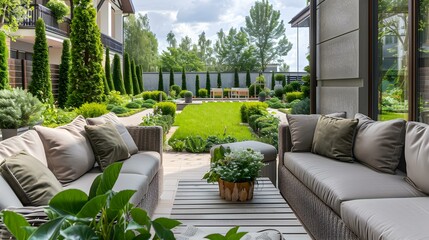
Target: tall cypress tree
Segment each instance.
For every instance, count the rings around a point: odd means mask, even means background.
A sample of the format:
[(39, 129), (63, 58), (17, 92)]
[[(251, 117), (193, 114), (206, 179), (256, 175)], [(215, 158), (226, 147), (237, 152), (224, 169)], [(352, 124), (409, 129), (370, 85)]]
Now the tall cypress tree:
[(211, 86), (210, 76), (208, 71), (207, 70), (206, 77), (206, 88), (208, 93), (210, 94)]
[(144, 90), (143, 77), (142, 68), (141, 66), (137, 66), (136, 68), (136, 72), (138, 80), (140, 92), (143, 92)]
[(272, 72), (271, 81), (271, 90), (274, 90), (275, 82), (275, 78), (274, 71)]
[(138, 81), (134, 59), (132, 60), (131, 61), (131, 72), (133, 84), (134, 95), (136, 95), (140, 93), (141, 93), (140, 87)]
[(182, 90), (187, 90), (186, 85), (186, 77), (185, 70), (186, 69), (182, 68)]
[(124, 56), (124, 75), (123, 73), (124, 79), (124, 84), (126, 93), (130, 95), (133, 95), (133, 89), (131, 73), (130, 59), (128, 53), (125, 53)]
[(9, 82), (8, 57), (9, 59), (8, 52), (8, 48), (6, 42), (6, 34), (2, 31), (0, 31), (0, 90), (7, 89), (11, 88), (10, 87)]
[(36, 26), (35, 33), (36, 31), (35, 42), (33, 48), (34, 51), (32, 65), (32, 80), (29, 86), (29, 91), (35, 96), (43, 103), (49, 103), (53, 102), (52, 87), (49, 61), (47, 40), (46, 39), (45, 24), (42, 18), (39, 18), (36, 22)]
[(198, 94), (200, 87), (200, 82), (199, 75), (196, 75), (195, 86), (195, 94), (198, 98), (199, 94), (199, 92)]
[(104, 75), (102, 62), (103, 58), (103, 51), (100, 32), (96, 22), (96, 11), (91, 0), (73, 0), (74, 9), (70, 36), (72, 48), (72, 65), (70, 74), (69, 95), (67, 104), (70, 106), (78, 107), (87, 102), (99, 102), (103, 101), (104, 89), (103, 75)]
[(234, 73), (234, 87), (239, 87), (239, 79), (238, 70), (239, 69), (235, 68)]
[(221, 73), (219, 72), (218, 71), (217, 78), (217, 87), (220, 88), (222, 87)]
[(60, 108), (64, 108), (67, 102), (68, 96), (69, 75), (70, 67), (70, 57), (71, 59), (70, 50), (70, 41), (66, 38), (63, 42), (63, 47), (62, 52), (61, 63), (59, 67), (59, 80), (58, 101), (58, 105)]
[(158, 90), (160, 91), (164, 91), (163, 80), (162, 66), (161, 68), (160, 66), (159, 71), (159, 75)]
[(246, 72), (246, 86), (249, 87), (250, 87), (251, 83), (250, 69), (249, 71), (249, 68)]
[(169, 87), (170, 89), (173, 84), (174, 86), (174, 73), (172, 68), (170, 68), (170, 76), (169, 83)]
[(109, 94), (110, 90), (107, 80), (106, 76), (105, 75), (101, 76), (103, 77), (104, 94), (107, 95)]
[(124, 84), (122, 78), (121, 67), (120, 58), (118, 54), (116, 54), (114, 55), (113, 64), (113, 72), (112, 77), (114, 85), (114, 89), (122, 94), (126, 94)]
[(112, 77), (111, 68), (110, 55), (110, 51), (108, 47), (106, 47), (105, 58), (105, 75), (106, 81), (108, 85), (110, 91), (116, 90), (115, 89)]

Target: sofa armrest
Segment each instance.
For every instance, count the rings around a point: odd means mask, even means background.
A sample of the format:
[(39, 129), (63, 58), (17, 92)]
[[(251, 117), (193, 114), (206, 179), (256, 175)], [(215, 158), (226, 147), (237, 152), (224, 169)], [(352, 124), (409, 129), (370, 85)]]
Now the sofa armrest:
[(161, 162), (162, 164), (163, 141), (163, 132), (162, 127), (158, 126), (126, 126), (127, 129), (130, 134), (138, 147), (139, 151), (154, 151), (158, 152), (161, 156)]
[(284, 153), (290, 151), (292, 146), (291, 142), (291, 138), (290, 129), (288, 124), (283, 123), (279, 125), (278, 148), (278, 152), (279, 164), (283, 164), (284, 158)]

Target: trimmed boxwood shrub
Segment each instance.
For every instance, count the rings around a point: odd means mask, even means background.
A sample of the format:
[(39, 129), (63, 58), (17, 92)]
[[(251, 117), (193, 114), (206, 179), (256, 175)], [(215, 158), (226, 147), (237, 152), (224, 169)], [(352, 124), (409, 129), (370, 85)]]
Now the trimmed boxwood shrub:
[(144, 100), (153, 99), (151, 100), (159, 101), (160, 97), (159, 98), (159, 94), (162, 94), (162, 99), (163, 101), (167, 100), (167, 94), (165, 92), (159, 91), (146, 91), (142, 93), (142, 96)]
[(116, 114), (120, 114), (127, 113), (129, 111), (126, 107), (120, 106), (116, 106), (112, 108), (111, 111), (112, 112), (114, 112)]
[(246, 102), (245, 104), (244, 102), (240, 109), (241, 117), (242, 122), (246, 123), (248, 122), (248, 118), (249, 116), (257, 114), (262, 115), (265, 113), (268, 106), (266, 103), (262, 102)]
[(169, 102), (162, 102), (154, 105), (154, 114), (156, 114), (169, 115), (173, 117), (173, 119), (174, 119), (176, 111), (176, 104)]
[(118, 105), (112, 104), (107, 104), (106, 109), (110, 111), (110, 110), (116, 106)]
[(126, 107), (130, 109), (136, 109), (140, 108), (141, 104), (140, 104), (136, 102), (130, 102), (126, 104)]
[(179, 94), (182, 90), (180, 86), (178, 85), (174, 85), (170, 86), (170, 91), (174, 90), (176, 93), (177, 94)]
[(309, 98), (306, 98), (302, 100), (295, 104), (294, 105), (292, 108), (291, 113), (294, 114), (309, 114), (310, 112), (310, 102)]
[(148, 99), (143, 101), (145, 102), (143, 103), (148, 103), (153, 105), (157, 103), (158, 102), (152, 99)]
[(108, 111), (106, 105), (104, 104), (93, 102), (91, 103), (85, 103), (80, 106), (76, 111), (79, 115), (81, 115), (86, 118), (91, 118), (100, 116), (104, 114), (108, 113)]
[(293, 88), (294, 91), (300, 91), (301, 87), (301, 84), (299, 82), (293, 81), (295, 82), (291, 82), (289, 85)]
[(208, 93), (206, 89), (199, 89), (198, 94), (199, 97), (202, 98), (206, 98), (208, 95)]
[(144, 108), (149, 108), (147, 109), (153, 108), (154, 104), (148, 103), (144, 102), (146, 103), (141, 104), (141, 107)]
[(282, 98), (284, 93), (283, 88), (276, 88), (274, 91), (275, 96), (278, 98)]
[(133, 102), (140, 104), (140, 105), (144, 103), (145, 102), (141, 99), (135, 99), (137, 100), (133, 100)]
[(179, 93), (179, 97), (183, 98), (185, 94), (187, 91), (188, 90), (181, 90)]
[(286, 101), (290, 103), (291, 102), (297, 99), (302, 99), (303, 97), (303, 93), (301, 92), (290, 92), (286, 94)]

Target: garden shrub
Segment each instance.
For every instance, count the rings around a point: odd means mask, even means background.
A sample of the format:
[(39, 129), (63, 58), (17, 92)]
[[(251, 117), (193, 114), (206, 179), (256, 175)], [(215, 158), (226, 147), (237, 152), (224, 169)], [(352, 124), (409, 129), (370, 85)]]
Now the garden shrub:
[(249, 88), (249, 95), (251, 96), (259, 96), (257, 95), (261, 92), (262, 88), (260, 85), (256, 85), (256, 95), (255, 94), (255, 84), (251, 84)]
[(223, 91), (223, 97), (229, 97), (229, 96), (231, 89), (229, 88), (224, 88)]
[(279, 83), (283, 82), (286, 78), (287, 77), (283, 74), (276, 74), (275, 77), (275, 81), (279, 82)]
[(269, 103), (269, 107), (274, 109), (285, 108), (285, 104), (284, 104), (280, 102), (272, 102), (274, 103)]
[(176, 104), (169, 102), (161, 102), (154, 105), (154, 114), (169, 115), (174, 119), (176, 111)]
[(167, 98), (168, 97), (166, 93), (161, 91), (146, 91), (142, 93), (142, 96), (145, 101), (146, 100), (151, 99), (155, 101), (159, 101), (160, 100), (160, 96), (158, 95), (162, 94), (162, 99), (164, 102)]
[(296, 81), (295, 81), (293, 83), (292, 81), (289, 85), (293, 88), (294, 91), (300, 91), (301, 87), (301, 83)]
[(290, 92), (286, 94), (286, 101), (290, 103), (291, 102), (297, 99), (302, 99), (303, 97), (303, 93), (301, 92)]
[(245, 104), (244, 102), (240, 109), (241, 117), (242, 122), (247, 123), (248, 121), (248, 117), (252, 115), (265, 113), (268, 106), (266, 103), (262, 102), (246, 102)]
[(140, 104), (136, 102), (130, 102), (126, 104), (126, 107), (130, 109), (137, 109), (141, 107), (141, 104)]
[(200, 153), (205, 152), (206, 148), (206, 142), (202, 137), (198, 136), (190, 136), (185, 139), (185, 147), (186, 151), (193, 153)]
[(108, 84), (110, 91), (114, 91), (115, 89), (112, 77), (111, 68), (110, 55), (110, 51), (108, 47), (107, 46), (105, 53), (105, 75), (106, 81)]
[(77, 114), (81, 115), (86, 118), (92, 118), (100, 116), (109, 112), (107, 109), (106, 105), (104, 104), (93, 102), (91, 103), (85, 103), (81, 105), (82, 106), (77, 109), (76, 110)]
[(191, 91), (187, 91), (184, 93), (184, 97), (189, 98), (189, 97), (193, 97), (193, 93)]
[(206, 151), (209, 152), (211, 148), (215, 145), (217, 145), (221, 144), (237, 142), (237, 140), (236, 138), (229, 135), (227, 137), (223, 138), (218, 137), (218, 136), (211, 135), (207, 137), (206, 142)]
[(287, 103), (285, 104), (285, 108), (291, 108), (296, 104), (302, 100), (299, 99), (297, 99), (291, 102), (292, 103)]
[(208, 95), (208, 93), (206, 89), (199, 89), (198, 94), (199, 97), (202, 98), (206, 98)]
[(250, 116), (249, 115), (248, 121), (249, 125), (253, 130), (257, 129), (256, 123), (256, 119), (260, 118), (263, 115), (259, 114), (255, 114)]
[(142, 67), (140, 66), (136, 66), (136, 73), (138, 81), (140, 92), (143, 92), (144, 91), (143, 76)]
[(182, 90), (186, 90), (187, 89), (186, 76), (185, 70), (186, 69), (182, 68)]
[(148, 99), (143, 101), (145, 102), (143, 103), (148, 103), (154, 105), (158, 102), (152, 99)]
[(249, 87), (251, 84), (251, 80), (250, 71), (249, 68), (246, 72), (246, 87)]
[(284, 93), (283, 88), (276, 88), (274, 91), (275, 96), (278, 98), (282, 98)]
[(185, 148), (185, 141), (178, 139), (172, 141), (170, 141), (169, 144), (172, 148), (174, 151), (178, 152), (182, 152)]
[(268, 136), (272, 134), (273, 132), (277, 133), (278, 129), (278, 126), (272, 125), (271, 125), (261, 128), (259, 132), (261, 136)]
[(55, 107), (55, 105), (51, 104), (47, 105), (45, 105), (46, 107), (42, 114), (43, 118), (43, 126), (50, 127), (56, 127), (62, 125), (67, 124), (73, 121), (77, 115), (78, 114), (74, 111), (66, 111), (60, 108)]
[(293, 87), (289, 84), (287, 85), (285, 85), (284, 89), (284, 93), (294, 92), (292, 91), (294, 91)]
[(123, 84), (121, 69), (120, 58), (118, 54), (116, 54), (114, 55), (113, 64), (113, 70), (112, 79), (114, 84), (114, 88), (115, 90), (120, 92), (120, 94), (124, 94), (126, 93), (125, 91), (124, 82)]
[(51, 10), (51, 11), (58, 23), (65, 21), (62, 19), (70, 13), (70, 9), (66, 3), (62, 0), (49, 0), (46, 4), (45, 6)]
[(0, 31), (0, 50), (3, 54), (0, 55), (0, 90), (7, 89), (11, 88), (10, 87), (9, 82), (9, 77), (8, 62), (9, 54), (8, 47), (6, 43), (6, 35), (4, 31)]
[(133, 86), (133, 94), (135, 95), (141, 93), (140, 86), (138, 80), (136, 67), (134, 59), (132, 59), (131, 62), (131, 74)]
[(141, 104), (142, 109), (143, 108), (147, 108), (148, 109), (153, 108), (154, 104), (148, 103), (145, 103)]
[(188, 90), (181, 90), (179, 93), (179, 97), (183, 98), (185, 94), (187, 91)]
[(126, 93), (130, 95), (134, 95), (132, 80), (131, 71), (131, 67), (129, 55), (128, 53), (125, 53), (123, 58), (124, 58), (124, 66), (123, 73), (124, 71), (123, 78), (124, 84)]
[(200, 84), (199, 75), (196, 75), (195, 86), (195, 90), (197, 98), (199, 96)]
[(70, 54), (70, 42), (67, 38), (63, 42), (63, 46), (61, 58), (61, 63), (59, 67), (59, 71), (58, 90), (58, 106), (63, 109), (66, 105), (67, 100), (68, 96), (68, 86), (69, 82), (70, 62), (71, 55)]
[(116, 106), (118, 105), (112, 104), (107, 104), (106, 107), (106, 109), (110, 111), (110, 110)]
[(116, 106), (112, 108), (111, 111), (112, 112), (114, 112), (116, 114), (121, 114), (126, 113), (130, 110), (125, 107), (121, 106)]
[(208, 71), (207, 70), (206, 77), (206, 88), (207, 92), (210, 92), (211, 88), (211, 84), (210, 75)]
[(176, 85), (172, 85), (170, 88), (170, 91), (174, 91), (173, 90), (177, 93), (176, 94), (181, 92), (182, 90), (180, 86)]
[(151, 115), (145, 116), (142, 119), (142, 123), (141, 121), (140, 126), (161, 126), (163, 130), (164, 135), (168, 133), (174, 121), (172, 116), (168, 115), (166, 115), (156, 114), (156, 113)]
[(310, 112), (310, 102), (309, 98), (305, 98), (297, 103), (292, 107), (291, 113), (294, 114), (309, 114)]
[(232, 143), (237, 142), (237, 139), (234, 137), (229, 135), (222, 140), (224, 144), (225, 143)]
[(115, 91), (111, 91), (106, 97), (106, 103), (108, 104), (121, 105), (125, 103), (125, 102), (129, 100), (129, 98), (124, 96), (119, 93), (121, 92)]
[(144, 103), (145, 102), (141, 99), (137, 99), (133, 100), (133, 102), (138, 103), (140, 105)]

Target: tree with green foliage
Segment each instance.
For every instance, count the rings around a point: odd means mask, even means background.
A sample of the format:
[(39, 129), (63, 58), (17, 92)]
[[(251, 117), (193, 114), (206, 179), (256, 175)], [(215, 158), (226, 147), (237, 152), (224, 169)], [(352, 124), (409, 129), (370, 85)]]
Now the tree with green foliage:
[(141, 93), (140, 87), (138, 81), (136, 69), (135, 63), (133, 58), (131, 61), (131, 74), (132, 78), (133, 86), (134, 95)]
[[(310, 66), (308, 65), (304, 67), (304, 69), (307, 74), (302, 77), (302, 78), (303, 83), (300, 88), (303, 93), (303, 97), (305, 98), (309, 98), (310, 96), (310, 71), (311, 73)], [(307, 55), (307, 60), (310, 61), (310, 55)]]
[(261, 71), (264, 71), (268, 63), (273, 62), (283, 56), (285, 57), (292, 47), (292, 45), (288, 40), (285, 34), (285, 28), (283, 20), (280, 21), (280, 11), (273, 9), (273, 5), (268, 2), (268, 0), (262, 0), (260, 1), (256, 1), (254, 6), (251, 7), (250, 12), (250, 16), (246, 16), (245, 20), (246, 24), (244, 30), (250, 38), (250, 42), (252, 42), (256, 48), (257, 56)]
[(58, 106), (63, 109), (66, 105), (68, 97), (69, 74), (70, 70), (71, 59), (70, 46), (70, 42), (67, 38), (63, 42), (63, 46), (61, 59), (61, 63), (59, 67), (59, 76), (58, 97)]
[(170, 69), (169, 82), (169, 87), (170, 89), (173, 84), (174, 86), (174, 74), (173, 69)]
[(109, 94), (111, 90), (110, 89), (105, 75), (101, 76), (103, 77), (104, 89), (104, 94), (107, 95)]
[(105, 75), (106, 81), (110, 90), (115, 90), (114, 84), (113, 82), (111, 70), (110, 54), (109, 50), (110, 51), (108, 47), (106, 47), (105, 56)]
[(162, 52), (160, 59), (161, 64), (164, 68), (168, 70), (173, 69), (173, 71), (181, 71), (182, 68), (185, 68), (186, 71), (200, 71), (204, 70), (204, 64), (201, 60), (197, 55), (196, 51), (186, 51), (180, 48), (168, 48), (167, 50)]
[(51, 80), (49, 59), (47, 39), (46, 40), (45, 24), (42, 18), (39, 18), (36, 22), (36, 26), (35, 33), (36, 31), (35, 42), (33, 48), (32, 75), (32, 80), (29, 86), (29, 92), (35, 96), (43, 103), (53, 103), (52, 84)]
[(217, 87), (220, 88), (222, 87), (221, 73), (219, 71), (217, 74)]
[(206, 77), (206, 88), (208, 93), (210, 93), (211, 87), (210, 75), (208, 71), (207, 70)]
[(247, 69), (246, 74), (246, 87), (249, 87), (251, 84), (251, 80), (250, 71), (251, 70)]
[(197, 54), (198, 56), (204, 64), (205, 66), (205, 68), (206, 70), (208, 66), (213, 65), (213, 64), (215, 61), (212, 55), (213, 55), (212, 41), (211, 40), (206, 38), (206, 35), (204, 31), (198, 36), (197, 50)]
[(137, 66), (136, 68), (136, 72), (138, 80), (140, 92), (143, 92), (144, 91), (143, 76), (142, 68), (141, 66)]
[(275, 75), (273, 70), (271, 78), (271, 90), (274, 90), (275, 82)]
[(159, 67), (159, 74), (158, 89), (160, 91), (164, 91), (163, 80), (163, 76), (162, 67)]
[(132, 95), (133, 95), (133, 87), (132, 83), (131, 68), (130, 59), (128, 53), (125, 53), (124, 56), (124, 64), (123, 69), (124, 75), (123, 73), (124, 80), (123, 78), (125, 90), (127, 94)]
[(195, 86), (195, 94), (198, 98), (199, 94), (199, 92), (198, 94), (200, 87), (200, 82), (199, 75), (196, 75)]
[(20, 23), (26, 19), (30, 5), (34, 1), (28, 0), (0, 0), (0, 29), (6, 33), (13, 32), (17, 31)]
[(120, 58), (121, 57), (117, 54), (114, 55), (113, 64), (113, 70), (112, 79), (114, 84), (114, 88), (117, 92), (118, 90), (122, 95), (126, 93), (125, 90), (124, 84), (122, 78), (121, 65)]
[(187, 90), (186, 83), (186, 77), (185, 68), (182, 68), (182, 82), (181, 84), (182, 90)]
[(239, 69), (235, 68), (234, 73), (234, 87), (238, 88), (239, 86), (239, 79), (238, 70)]
[(171, 30), (167, 35), (167, 41), (169, 45), (169, 47), (174, 48), (178, 47), (177, 46), (177, 41), (175, 37), (175, 35)]
[(72, 48), (72, 65), (70, 73), (69, 96), (67, 105), (75, 107), (80, 107), (83, 103), (102, 102), (104, 94), (103, 95), (104, 88), (103, 75), (104, 75), (102, 62), (103, 58), (103, 50), (101, 40), (101, 34), (96, 22), (96, 11), (91, 0), (73, 0), (73, 4), (74, 8), (70, 36)]
[(6, 34), (2, 31), (0, 31), (0, 90), (7, 89), (11, 88), (10, 87), (9, 83), (9, 79), (8, 58), (9, 58), (8, 53), (8, 48), (6, 42)]

